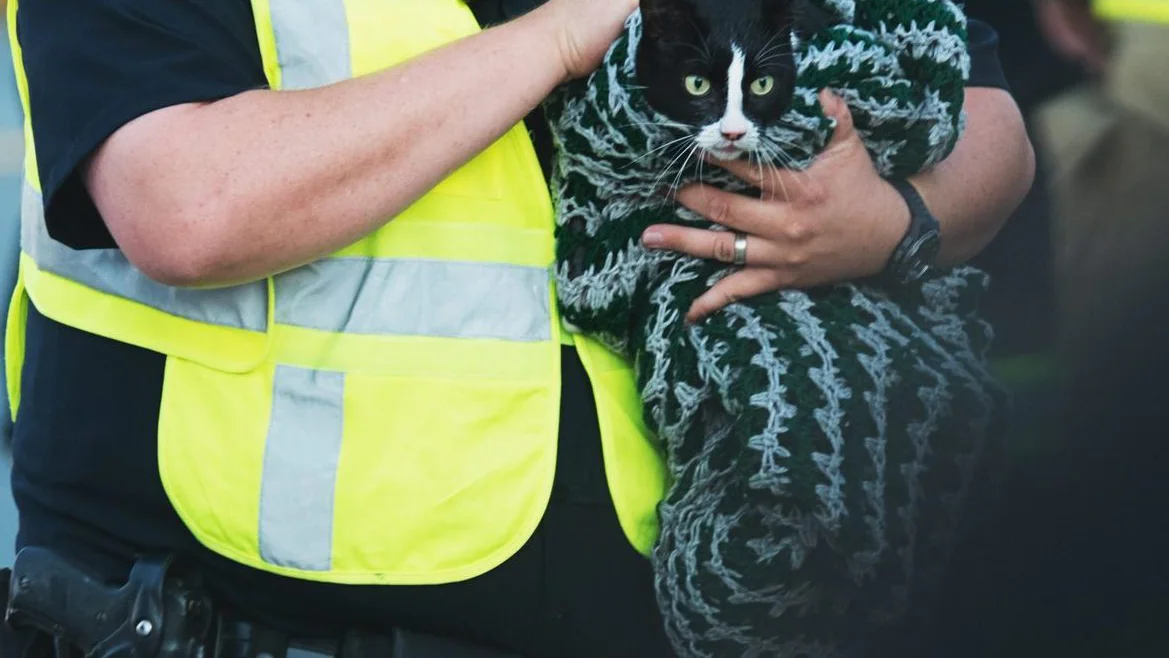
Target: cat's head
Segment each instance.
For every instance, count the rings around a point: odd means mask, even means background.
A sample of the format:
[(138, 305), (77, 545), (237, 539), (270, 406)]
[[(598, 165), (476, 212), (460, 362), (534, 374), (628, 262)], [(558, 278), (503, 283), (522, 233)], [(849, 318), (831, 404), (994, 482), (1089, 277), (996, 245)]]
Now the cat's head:
[(636, 59), (638, 81), (650, 106), (673, 121), (693, 127), (698, 147), (720, 159), (732, 159), (767, 147), (761, 142), (764, 128), (777, 122), (788, 111), (795, 89), (796, 70), (793, 51), (793, 35), (806, 36), (834, 22), (834, 18), (808, 0), (641, 0), (642, 32)]

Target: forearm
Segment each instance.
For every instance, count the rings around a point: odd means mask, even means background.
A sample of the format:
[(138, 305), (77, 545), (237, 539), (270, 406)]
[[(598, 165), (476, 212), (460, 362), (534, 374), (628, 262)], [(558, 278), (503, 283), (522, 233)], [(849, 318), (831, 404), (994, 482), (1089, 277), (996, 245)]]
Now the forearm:
[(1034, 180), (1035, 156), (1019, 109), (1006, 91), (989, 88), (968, 88), (966, 96), (968, 122), (966, 131), (949, 157), (930, 170), (910, 178), (941, 225), (942, 241), (939, 265), (954, 265), (967, 261), (987, 246), (1021, 202)]
[(87, 184), (116, 241), (130, 259), (151, 276), (174, 285), (215, 285), (259, 278), (309, 262), (353, 242), (379, 227), (521, 120), (566, 75), (554, 40), (539, 10), (512, 23), (488, 30), (386, 71), (307, 91), (256, 90), (213, 103), (173, 107), (146, 115), (114, 134), (95, 154), (87, 171)]

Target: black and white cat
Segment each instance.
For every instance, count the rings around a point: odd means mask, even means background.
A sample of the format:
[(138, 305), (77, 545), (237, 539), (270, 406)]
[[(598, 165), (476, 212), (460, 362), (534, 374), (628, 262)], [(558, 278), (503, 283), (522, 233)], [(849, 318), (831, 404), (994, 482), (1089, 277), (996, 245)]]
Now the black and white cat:
[(789, 111), (795, 90), (796, 68), (793, 52), (793, 38), (813, 33), (835, 21), (830, 14), (804, 0), (641, 0), (642, 35), (636, 58), (637, 80), (644, 87), (646, 100), (653, 109), (681, 124), (696, 127), (695, 144), (703, 151), (723, 161), (770, 150), (763, 129), (779, 121)]

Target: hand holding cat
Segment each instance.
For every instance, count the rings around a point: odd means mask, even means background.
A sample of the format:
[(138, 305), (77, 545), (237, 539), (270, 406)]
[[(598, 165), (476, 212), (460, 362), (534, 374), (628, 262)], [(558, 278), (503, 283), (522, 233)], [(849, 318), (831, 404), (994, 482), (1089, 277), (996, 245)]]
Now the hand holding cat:
[(594, 71), (611, 45), (622, 31), (625, 21), (638, 6), (638, 0), (553, 0), (540, 9), (552, 19), (553, 27), (551, 33), (556, 41), (568, 79), (582, 77)]
[(819, 97), (826, 113), (838, 121), (831, 142), (807, 171), (760, 168), (745, 161), (712, 161), (762, 190), (762, 198), (755, 198), (700, 184), (691, 185), (678, 192), (678, 202), (730, 230), (714, 231), (671, 225), (653, 225), (644, 232), (643, 241), (647, 247), (672, 250), (702, 258), (733, 262), (736, 232), (747, 235), (746, 266), (724, 278), (694, 302), (686, 319), (693, 323), (733, 302), (774, 290), (807, 288), (871, 276), (882, 270), (909, 223), (909, 209), (900, 196), (878, 173), (855, 128), (847, 105), (837, 95), (825, 90)]

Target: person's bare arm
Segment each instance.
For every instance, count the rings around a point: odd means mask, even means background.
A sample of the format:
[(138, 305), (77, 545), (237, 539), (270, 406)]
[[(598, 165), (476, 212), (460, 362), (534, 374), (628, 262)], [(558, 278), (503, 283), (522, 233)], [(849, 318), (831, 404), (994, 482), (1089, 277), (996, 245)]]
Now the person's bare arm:
[(931, 170), (910, 179), (941, 224), (942, 246), (939, 261), (943, 266), (966, 262), (983, 250), (997, 234), (1031, 188), (1035, 173), (1035, 154), (1018, 107), (1007, 91), (994, 88), (973, 87), (967, 89), (965, 103), (969, 113), (966, 132), (948, 157)]
[(130, 261), (150, 277), (172, 285), (220, 285), (260, 278), (316, 259), (371, 233), (516, 124), (558, 83), (593, 69), (636, 5), (636, 0), (555, 0), (523, 17), (444, 47), (388, 70), (316, 89), (297, 91), (256, 90), (212, 103), (180, 105), (152, 112), (121, 127), (97, 149), (84, 170), (85, 183), (114, 239)]

